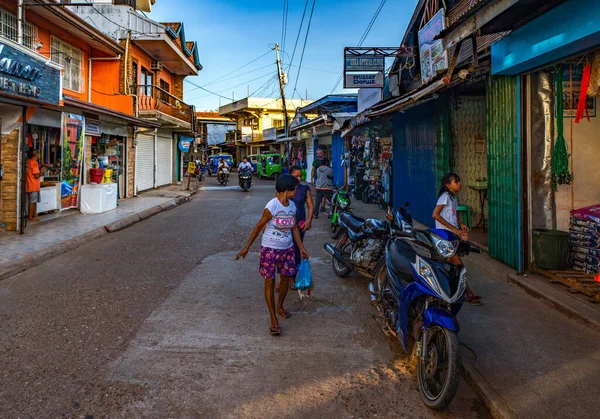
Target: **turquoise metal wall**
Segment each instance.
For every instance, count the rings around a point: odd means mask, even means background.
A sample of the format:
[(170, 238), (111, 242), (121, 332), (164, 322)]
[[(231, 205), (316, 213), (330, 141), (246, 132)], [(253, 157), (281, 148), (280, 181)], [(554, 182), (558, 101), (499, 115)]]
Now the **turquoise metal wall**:
[(345, 151), (344, 140), (339, 132), (337, 132), (332, 135), (332, 167), (333, 171), (334, 181), (338, 186), (342, 186), (344, 183), (344, 168), (341, 164), (342, 159), (340, 158)]
[(393, 116), (393, 203), (395, 207), (402, 205), (407, 201), (411, 204), (409, 209), (416, 220), (429, 226), (433, 226), (432, 214), (437, 201), (436, 160), (435, 146), (436, 138), (435, 107), (429, 102), (404, 112)]
[(522, 253), (521, 190), (521, 178), (520, 93), (520, 83), (518, 77), (489, 77), (487, 96), (488, 176), (489, 250), (491, 256), (521, 271), (522, 267)]

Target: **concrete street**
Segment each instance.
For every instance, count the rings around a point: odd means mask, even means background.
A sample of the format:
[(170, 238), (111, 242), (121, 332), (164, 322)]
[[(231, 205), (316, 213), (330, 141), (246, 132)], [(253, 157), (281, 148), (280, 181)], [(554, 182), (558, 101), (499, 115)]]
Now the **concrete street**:
[(291, 418), (412, 417), (485, 418), (490, 415), (465, 381), (447, 412), (432, 413), (420, 402), (414, 370), (395, 342), (390, 341), (377, 326), (364, 279), (353, 277), (342, 280), (334, 276), (322, 243), (329, 239), (326, 216), (319, 218), (306, 238), (316, 285), (311, 298), (302, 301), (291, 291), (286, 304), (293, 317), (280, 320), (283, 332), (279, 338), (268, 335), (269, 318), (263, 296), (263, 282), (258, 273), (258, 240), (246, 260), (234, 262), (234, 255), (246, 241), (266, 202), (274, 195), (274, 181), (256, 181), (250, 194), (237, 190), (235, 177), (228, 188), (219, 188), (214, 177), (207, 180), (191, 202), (94, 241), (0, 283), (0, 417), (96, 418), (143, 417), (211, 418), (232, 417)]

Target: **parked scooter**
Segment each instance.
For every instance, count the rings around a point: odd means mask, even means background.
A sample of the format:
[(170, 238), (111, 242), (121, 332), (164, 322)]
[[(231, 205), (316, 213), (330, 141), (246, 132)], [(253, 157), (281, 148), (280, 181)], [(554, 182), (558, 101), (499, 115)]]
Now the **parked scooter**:
[[(331, 236), (334, 240), (340, 238), (344, 231), (339, 222), (340, 213), (351, 212), (350, 203), (351, 205), (350, 194), (350, 190), (341, 189), (334, 184), (331, 201), (327, 203), (329, 207), (328, 216), (330, 218)], [(332, 175), (329, 179), (333, 180)]]
[(248, 169), (245, 169), (240, 171), (239, 176), (239, 185), (241, 189), (245, 192), (249, 191), (252, 185), (252, 170)]
[(199, 182), (202, 182), (206, 173), (207, 169), (205, 164), (201, 162), (200, 163), (196, 165), (195, 174)]
[(332, 263), (334, 273), (340, 277), (345, 277), (354, 271), (368, 278), (373, 278), (374, 273), (384, 264), (383, 257), (386, 243), (394, 227), (389, 222), (394, 219), (389, 213), (387, 221), (375, 219), (365, 219), (356, 216), (349, 212), (341, 212), (339, 216), (339, 227), (342, 234), (335, 246), (329, 243), (324, 245), (326, 251), (333, 256)]
[(417, 380), (422, 399), (429, 408), (441, 410), (448, 406), (456, 393), (460, 377), (461, 358), (458, 337), (459, 326), (456, 317), (462, 305), (466, 288), (466, 271), (464, 267), (451, 264), (448, 259), (456, 255), (462, 256), (480, 251), (447, 230), (432, 229), (426, 230), (413, 230), (412, 218), (407, 209), (408, 203), (395, 212), (393, 227), (385, 251), (384, 263), (378, 265), (372, 282), (369, 286), (373, 303), (380, 313), (380, 324), (385, 333), (396, 337), (406, 352), (417, 356)]

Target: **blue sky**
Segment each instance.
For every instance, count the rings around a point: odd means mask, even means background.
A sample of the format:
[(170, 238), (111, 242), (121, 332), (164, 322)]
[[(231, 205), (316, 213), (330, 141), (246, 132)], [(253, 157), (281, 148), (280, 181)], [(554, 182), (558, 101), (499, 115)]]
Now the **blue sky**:
[[(267, 53), (277, 42), (281, 44), (282, 34), (283, 0), (225, 0), (215, 1), (193, 0), (157, 0), (149, 17), (158, 21), (184, 21), (187, 40), (197, 40), (203, 69), (198, 77), (187, 78), (193, 82), (230, 99), (234, 91), (236, 101), (246, 96), (250, 84), (250, 93), (258, 91), (276, 74), (275, 52)], [(308, 88), (308, 99), (317, 99), (330, 93), (343, 69), (343, 47), (356, 45), (379, 5), (381, 0), (317, 0), (312, 20), (296, 94), (294, 92), (308, 17), (312, 4), (310, 0), (305, 21), (292, 67), (289, 72), (289, 83), (286, 90), (286, 96), (305, 96)], [(399, 45), (416, 4), (417, 0), (387, 0), (378, 18), (365, 41), (364, 46), (392, 47)], [(305, 0), (289, 0), (289, 9), (285, 53), (281, 55), (284, 64), (290, 61), (305, 3)], [(211, 110), (231, 101), (210, 94), (186, 83), (184, 101), (196, 105), (197, 110)], [(268, 54), (244, 68), (221, 80), (214, 81), (266, 53)], [(260, 95), (266, 97), (279, 95), (274, 83)], [(341, 82), (335, 93), (343, 92)]]

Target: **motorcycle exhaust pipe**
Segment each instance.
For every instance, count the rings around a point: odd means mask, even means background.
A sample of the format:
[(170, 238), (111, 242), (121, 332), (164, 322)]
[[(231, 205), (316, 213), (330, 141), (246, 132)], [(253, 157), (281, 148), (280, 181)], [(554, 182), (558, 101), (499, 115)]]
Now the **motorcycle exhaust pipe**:
[(345, 258), (335, 249), (333, 245), (329, 243), (325, 243), (324, 248), (327, 252), (328, 253), (340, 263), (354, 270), (354, 263), (350, 261)]
[(372, 282), (370, 283), (369, 283), (368, 287), (370, 294), (371, 299), (374, 303), (377, 299), (375, 293), (374, 286)]

